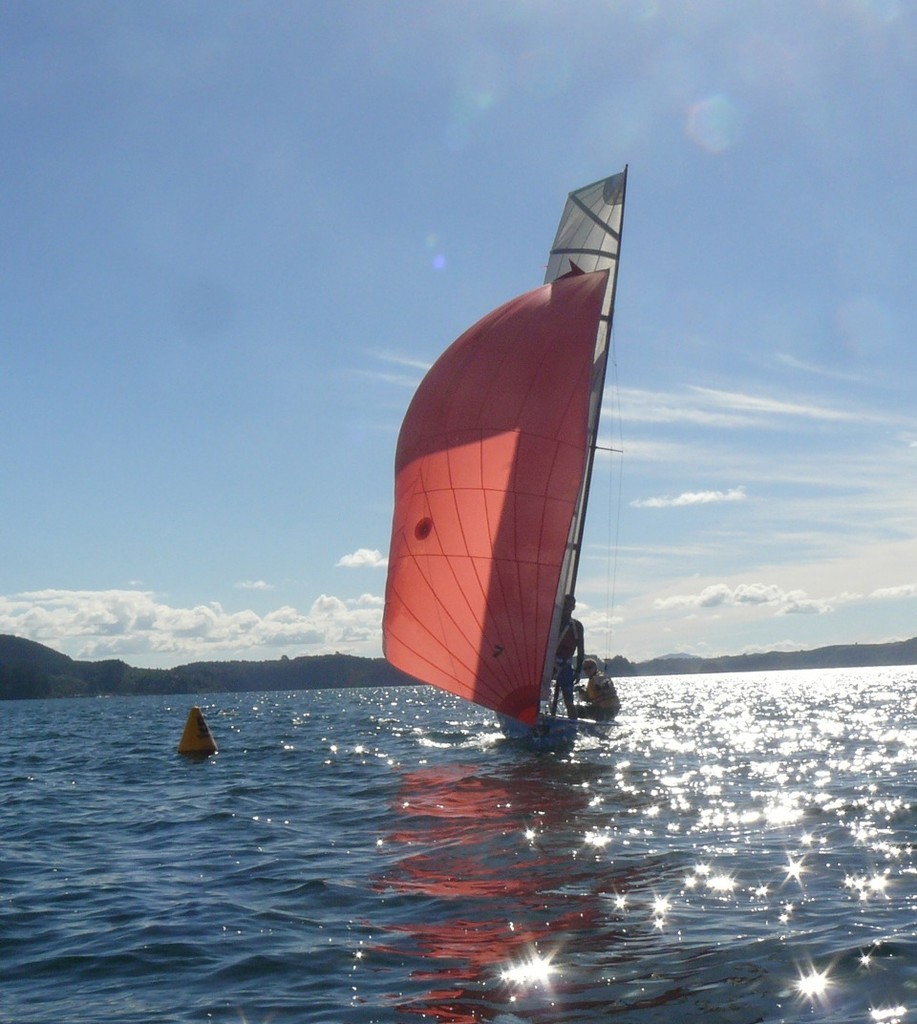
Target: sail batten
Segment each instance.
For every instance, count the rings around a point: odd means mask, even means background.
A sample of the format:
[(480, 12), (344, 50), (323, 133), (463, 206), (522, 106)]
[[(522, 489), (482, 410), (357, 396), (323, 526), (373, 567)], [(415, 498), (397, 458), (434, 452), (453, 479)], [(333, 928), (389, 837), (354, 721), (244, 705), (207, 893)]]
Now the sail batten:
[[(581, 202), (601, 220), (608, 197), (624, 196), (620, 188), (605, 182), (578, 191), (568, 202), (551, 253), (546, 284), (495, 309), (454, 342), (427, 373), (408, 409), (398, 440), (395, 463), (395, 498), (383, 627), (384, 651), (389, 661), (416, 678), (530, 724), (537, 718), (546, 667), (553, 658), (559, 592), (565, 587), (576, 545), (597, 415), (596, 381), (603, 376), (616, 255), (598, 235), (599, 225), (578, 210)], [(560, 270), (572, 253), (575, 273)], [(618, 231), (621, 221), (607, 221)]]
[(557, 247), (551, 251), (557, 255), (569, 255), (574, 254), (578, 256), (586, 255), (604, 258), (610, 260), (616, 260), (618, 256), (616, 252), (598, 248), (592, 248), (572, 247), (568, 248), (562, 247)]

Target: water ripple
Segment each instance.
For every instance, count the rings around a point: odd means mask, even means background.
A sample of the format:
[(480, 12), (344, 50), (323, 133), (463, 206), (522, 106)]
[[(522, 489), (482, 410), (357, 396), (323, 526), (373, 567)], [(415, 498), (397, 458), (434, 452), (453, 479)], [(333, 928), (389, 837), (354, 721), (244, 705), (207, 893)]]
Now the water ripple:
[(0, 1019), (33, 1023), (128, 1024), (155, 1019), (183, 1022), (539, 1022), (702, 1020), (730, 1023), (858, 1020), (915, 1024), (917, 871), (913, 842), (917, 811), (917, 684), (913, 668), (622, 680), (624, 712), (609, 738), (585, 740), (569, 754), (532, 756), (502, 742), (488, 714), (428, 689), (217, 695), (202, 703), (221, 753), (201, 763), (179, 758), (174, 751), (192, 697), (8, 703), (0, 753)]

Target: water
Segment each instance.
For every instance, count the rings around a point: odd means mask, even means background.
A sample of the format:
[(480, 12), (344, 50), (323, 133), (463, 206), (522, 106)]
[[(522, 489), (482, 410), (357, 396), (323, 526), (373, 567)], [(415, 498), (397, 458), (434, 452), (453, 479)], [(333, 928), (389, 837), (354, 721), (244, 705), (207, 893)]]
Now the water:
[(0, 1021), (18, 1024), (133, 1024), (137, 1022), (498, 1022), (693, 1021), (741, 1023), (789, 1021), (917, 1022), (917, 669), (892, 669), (623, 680), (624, 711), (608, 739), (584, 741), (569, 755), (531, 755), (502, 741), (489, 714), (426, 688), (305, 693), (219, 694), (199, 701), (220, 747), (219, 756), (195, 763), (174, 754), (193, 697), (0, 703)]

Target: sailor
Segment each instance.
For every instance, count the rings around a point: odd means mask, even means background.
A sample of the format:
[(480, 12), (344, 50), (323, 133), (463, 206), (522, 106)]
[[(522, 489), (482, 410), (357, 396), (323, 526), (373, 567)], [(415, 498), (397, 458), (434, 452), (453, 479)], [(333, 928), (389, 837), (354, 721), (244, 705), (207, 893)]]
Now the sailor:
[(554, 670), (555, 690), (552, 708), (552, 714), (556, 712), (558, 693), (562, 696), (569, 718), (576, 718), (577, 714), (574, 699), (574, 689), (582, 670), (584, 655), (584, 632), (582, 624), (571, 616), (577, 603), (572, 594), (565, 597), (562, 612), (558, 645), (556, 650)]
[(620, 708), (620, 701), (614, 684), (611, 678), (599, 671), (596, 661), (590, 657), (583, 661), (582, 670), (586, 678), (585, 695), (587, 705), (578, 709), (581, 717), (593, 718), (599, 721), (612, 719), (617, 713)]

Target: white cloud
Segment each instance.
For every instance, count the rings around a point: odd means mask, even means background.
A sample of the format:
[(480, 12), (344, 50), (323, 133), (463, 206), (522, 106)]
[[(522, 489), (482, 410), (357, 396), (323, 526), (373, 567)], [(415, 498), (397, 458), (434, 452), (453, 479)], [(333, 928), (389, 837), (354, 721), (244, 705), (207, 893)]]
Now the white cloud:
[(258, 591), (268, 591), (274, 589), (274, 585), (262, 580), (244, 580), (236, 583), (235, 588), (240, 589)]
[(821, 600), (812, 600), (802, 597), (796, 599), (790, 598), (777, 610), (776, 615), (805, 614), (823, 614), (833, 612), (835, 608), (829, 602)]
[(862, 382), (865, 375), (861, 372), (856, 373), (840, 371), (835, 366), (818, 364), (802, 360), (791, 354), (777, 351), (775, 355), (776, 361), (794, 370), (830, 379), (845, 381)]
[(837, 408), (802, 397), (796, 401), (762, 395), (694, 386), (690, 386), (683, 391), (669, 392), (622, 388), (618, 392), (624, 421), (628, 423), (685, 424), (718, 428), (797, 429), (801, 420), (829, 423), (897, 422), (899, 418), (882, 414), (869, 414), (850, 408)]
[(367, 350), (367, 354), (383, 362), (406, 367), (413, 369), (419, 369), (425, 373), (429, 369), (431, 365), (429, 361), (421, 360), (415, 356), (392, 352), (388, 350)]
[(361, 548), (352, 553), (342, 556), (336, 564), (336, 567), (355, 568), (379, 568), (387, 566), (387, 560), (380, 551), (373, 549)]
[(119, 656), (135, 666), (170, 666), (193, 660), (220, 660), (228, 658), (272, 659), (282, 653), (315, 654), (336, 650), (377, 657), (383, 599), (366, 593), (353, 600), (321, 595), (305, 613), (287, 605), (261, 615), (250, 609), (227, 611), (217, 601), (186, 608), (169, 605), (149, 591), (116, 590), (98, 591), (45, 590), (0, 597), (0, 632), (32, 639), (80, 659), (94, 660)]
[(699, 594), (672, 595), (664, 598), (657, 598), (654, 602), (654, 606), (660, 610), (692, 609), (700, 607), (710, 607), (729, 602), (731, 595), (730, 589), (723, 584), (705, 587)]
[(859, 421), (863, 416), (852, 410), (840, 410), (807, 402), (795, 402), (739, 392), (731, 392), (697, 386), (692, 386), (691, 390), (715, 407), (729, 410), (754, 417), (769, 416), (784, 417), (793, 417), (826, 421)]
[(743, 487), (739, 487), (724, 491), (713, 490), (696, 492), (686, 492), (674, 497), (653, 497), (645, 499), (636, 499), (630, 503), (631, 507), (640, 508), (659, 508), (680, 507), (705, 504), (740, 501), (746, 500), (747, 496)]
[(903, 584), (898, 586), (881, 588), (874, 590), (869, 594), (869, 598), (878, 600), (897, 599), (917, 596), (917, 585), (913, 584)]
[(376, 369), (365, 366), (352, 371), (355, 375), (411, 389), (416, 388), (422, 376), (426, 373), (430, 366), (429, 362), (387, 351), (373, 350), (367, 350), (365, 354), (381, 362), (402, 369), (419, 372), (409, 374)]
[[(696, 594), (674, 595), (656, 600), (653, 605), (660, 610), (695, 610), (701, 608), (724, 607), (768, 607), (778, 616), (801, 614), (826, 614), (834, 612), (838, 605), (855, 603), (864, 600), (863, 595), (855, 592), (843, 592), (828, 598), (811, 598), (801, 589), (787, 590), (772, 584), (741, 584), (731, 587), (725, 584), (715, 584), (706, 587)], [(876, 591), (870, 597), (896, 598), (909, 595), (907, 588), (888, 588), (886, 592)], [(911, 592), (917, 592), (917, 588), (911, 588)]]
[(774, 585), (758, 584), (739, 584), (732, 593), (733, 600), (737, 604), (776, 604), (787, 598), (792, 599), (798, 598), (798, 593), (786, 594), (778, 587)]
[(834, 609), (828, 601), (809, 599), (803, 590), (785, 590), (773, 584), (740, 584), (731, 588), (725, 584), (715, 584), (706, 587), (696, 594), (673, 595), (655, 600), (654, 605), (659, 610), (689, 610), (725, 606), (768, 606), (774, 608), (776, 614), (826, 613)]

